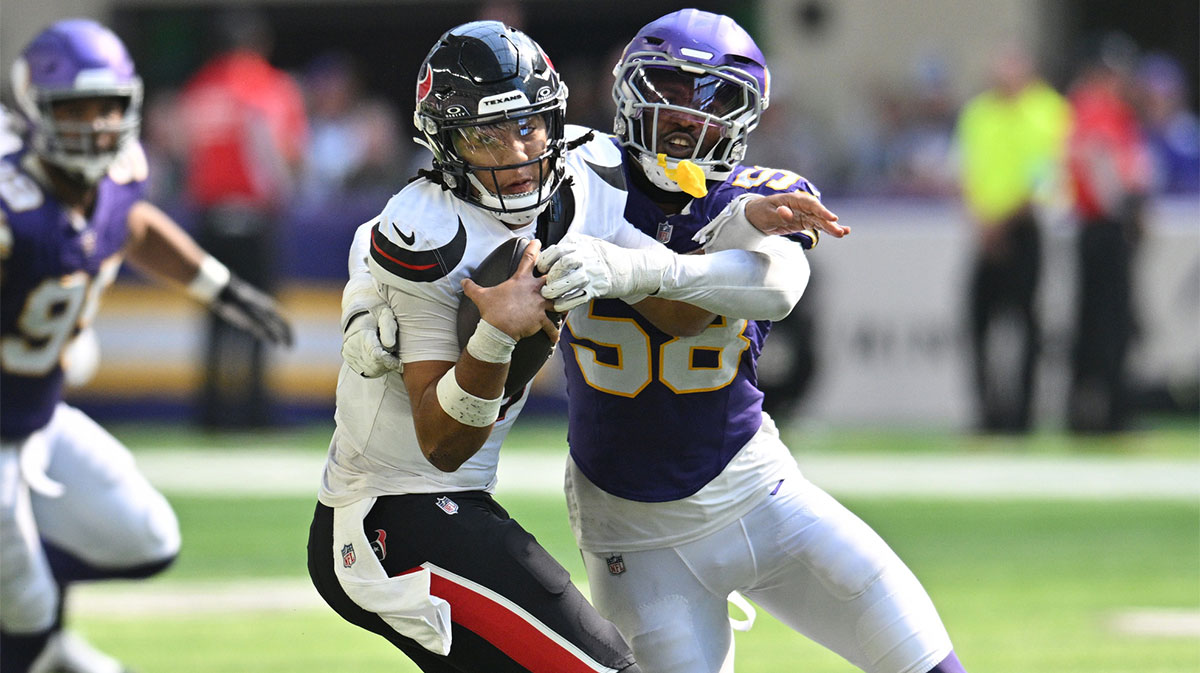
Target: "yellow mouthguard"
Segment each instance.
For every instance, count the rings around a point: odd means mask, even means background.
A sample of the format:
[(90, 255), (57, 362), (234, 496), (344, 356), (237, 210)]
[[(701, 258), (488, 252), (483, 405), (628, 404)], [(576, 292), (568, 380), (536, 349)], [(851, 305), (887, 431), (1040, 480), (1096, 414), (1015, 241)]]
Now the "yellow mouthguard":
[(657, 157), (657, 164), (664, 169), (666, 176), (676, 182), (684, 192), (696, 198), (706, 197), (707, 189), (704, 174), (701, 168), (689, 160), (680, 160), (676, 168), (667, 168), (666, 154), (660, 153)]

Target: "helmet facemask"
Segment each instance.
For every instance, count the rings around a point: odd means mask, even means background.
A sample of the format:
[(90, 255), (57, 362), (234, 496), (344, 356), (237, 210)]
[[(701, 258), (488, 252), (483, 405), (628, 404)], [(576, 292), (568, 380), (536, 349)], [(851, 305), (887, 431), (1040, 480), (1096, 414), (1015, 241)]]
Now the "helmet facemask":
[[(543, 111), (511, 117), (503, 116), (489, 120), (477, 118), (461, 122), (448, 121), (440, 125), (436, 137), (425, 134), (435, 158), (435, 169), (442, 171), (443, 180), (456, 196), (493, 213), (507, 224), (522, 225), (533, 221), (549, 202), (560, 183), (565, 169), (562, 159), (565, 143), (564, 115), (561, 105)], [(527, 189), (513, 192), (510, 185), (524, 176)], [(512, 162), (514, 143), (527, 158)]]
[[(625, 56), (615, 69), (614, 101), (617, 107), (614, 132), (638, 159), (647, 176), (655, 186), (668, 191), (680, 191), (679, 185), (664, 170), (676, 168), (680, 161), (688, 160), (700, 167), (707, 180), (724, 180), (745, 155), (747, 134), (757, 126), (766, 103), (754, 77), (729, 66), (714, 67), (685, 61), (654, 52), (637, 52)], [(665, 154), (665, 165), (658, 158)]]
[[(36, 152), (44, 160), (86, 184), (96, 184), (107, 172), (109, 167), (125, 147), (136, 140), (140, 127), (140, 116), (136, 111), (135, 97), (131, 95), (118, 98), (124, 111), (118, 121), (73, 121), (59, 120), (54, 113), (55, 105), (74, 98), (49, 98), (39, 106), (40, 122), (34, 126), (33, 145)], [(107, 135), (115, 136), (114, 140), (102, 148), (100, 138)], [(110, 98), (106, 95), (94, 98)]]

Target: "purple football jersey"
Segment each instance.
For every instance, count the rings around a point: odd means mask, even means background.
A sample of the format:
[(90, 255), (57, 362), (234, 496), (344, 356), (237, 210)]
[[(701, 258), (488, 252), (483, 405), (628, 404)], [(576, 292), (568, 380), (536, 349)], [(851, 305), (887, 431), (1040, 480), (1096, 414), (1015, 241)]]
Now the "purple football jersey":
[[(613, 495), (642, 502), (662, 502), (691, 496), (718, 475), (761, 426), (762, 393), (756, 386), (756, 364), (771, 324), (766, 321), (747, 321), (719, 317), (702, 335), (679, 339), (663, 333), (623, 301), (603, 299), (571, 311), (561, 335), (565, 358), (569, 401), (569, 442), (572, 458), (591, 481)], [(685, 254), (699, 247), (691, 238), (739, 195), (748, 192), (767, 194), (799, 190), (818, 193), (805, 179), (793, 173), (767, 168), (738, 166), (726, 181), (711, 188), (705, 197), (694, 199), (682, 213), (668, 216), (642, 192), (630, 189), (625, 214), (628, 220), (675, 251)], [(631, 160), (626, 156), (625, 168), (628, 180)]]
[(30, 159), (23, 149), (0, 159), (0, 267), (3, 286), (0, 301), (0, 438), (17, 439), (38, 430), (49, 421), (63, 390), (62, 354), (69, 341), (79, 332), (81, 318), (91, 314), (102, 290), (115, 276), (120, 263), (120, 251), (128, 236), (127, 219), (132, 205), (143, 197), (145, 182), (137, 179), (120, 185), (106, 176), (99, 184), (96, 202), (89, 219), (75, 218), (21, 166)]

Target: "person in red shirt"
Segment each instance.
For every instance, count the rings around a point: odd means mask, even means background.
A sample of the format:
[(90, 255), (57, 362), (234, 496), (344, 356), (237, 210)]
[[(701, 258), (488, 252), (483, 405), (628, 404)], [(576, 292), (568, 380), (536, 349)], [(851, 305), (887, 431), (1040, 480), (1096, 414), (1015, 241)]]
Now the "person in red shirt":
[(1150, 155), (1133, 107), (1127, 99), (1130, 68), (1136, 48), (1125, 37), (1109, 36), (1101, 41), (1098, 56), (1085, 66), (1068, 93), (1075, 121), (1068, 145), (1067, 167), (1073, 192), (1075, 212), (1080, 226), (1078, 245), (1078, 295), (1068, 416), (1069, 427), (1076, 432), (1111, 432), (1123, 429), (1128, 421), (1129, 403), (1124, 365), (1135, 328), (1132, 286), (1132, 268), (1142, 226), (1143, 208), (1151, 177)]
[[(187, 82), (180, 93), (179, 108), (184, 151), (187, 198), (200, 211), (199, 239), (235, 271), (262, 288), (274, 286), (272, 242), (278, 218), (288, 201), (307, 146), (308, 126), (302, 91), (289, 75), (268, 63), (272, 32), (261, 15), (242, 10), (226, 13), (217, 21), (224, 47)], [(209, 325), (205, 382), (202, 399), (202, 421), (207, 427), (263, 425), (270, 421), (269, 399), (265, 387), (265, 352), (260, 345), (213, 319)]]

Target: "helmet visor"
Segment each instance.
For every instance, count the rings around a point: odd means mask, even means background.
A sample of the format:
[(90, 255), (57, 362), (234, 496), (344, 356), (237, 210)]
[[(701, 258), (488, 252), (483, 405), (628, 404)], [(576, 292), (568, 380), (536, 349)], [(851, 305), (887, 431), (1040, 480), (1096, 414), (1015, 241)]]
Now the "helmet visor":
[(492, 168), (501, 169), (525, 164), (531, 159), (536, 159), (546, 152), (549, 140), (549, 122), (547, 112), (514, 119), (503, 120), (495, 123), (462, 127), (451, 130), (451, 141), (455, 151), (470, 168)]
[(710, 116), (720, 119), (735, 117), (750, 107), (745, 86), (739, 81), (710, 73), (689, 73), (676, 68), (647, 66), (636, 69), (630, 76), (630, 81), (641, 103), (667, 105), (674, 109), (694, 111), (699, 118)]
[(447, 130), (454, 153), (464, 162), (468, 179), (475, 191), (474, 201), (488, 209), (503, 213), (529, 211), (538, 207), (550, 197), (556, 186), (554, 138), (562, 134), (555, 129), (553, 110), (511, 119), (504, 119), (491, 123), (456, 127)]
[(680, 61), (642, 60), (636, 54), (619, 67), (614, 93), (619, 113), (627, 117), (627, 140), (636, 150), (651, 155), (663, 154), (672, 159), (688, 159), (701, 165), (714, 165), (731, 160), (732, 141), (752, 128), (761, 110), (757, 88), (751, 81), (732, 72), (694, 66)]

